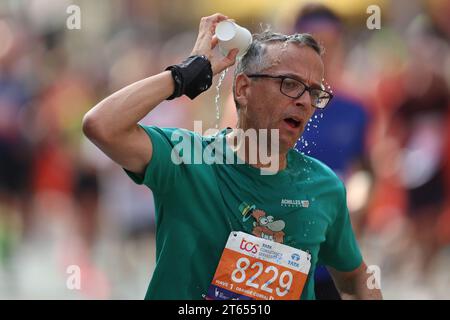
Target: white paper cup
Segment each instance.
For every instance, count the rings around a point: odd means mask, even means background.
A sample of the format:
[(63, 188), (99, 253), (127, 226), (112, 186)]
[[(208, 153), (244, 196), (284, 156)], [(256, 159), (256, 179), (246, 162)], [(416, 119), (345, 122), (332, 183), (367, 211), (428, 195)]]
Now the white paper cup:
[(224, 56), (226, 56), (230, 50), (235, 48), (239, 49), (238, 57), (242, 57), (246, 53), (252, 42), (252, 36), (249, 30), (240, 26), (233, 22), (228, 20), (226, 20), (217, 24), (215, 31), (215, 33), (219, 41), (219, 49)]

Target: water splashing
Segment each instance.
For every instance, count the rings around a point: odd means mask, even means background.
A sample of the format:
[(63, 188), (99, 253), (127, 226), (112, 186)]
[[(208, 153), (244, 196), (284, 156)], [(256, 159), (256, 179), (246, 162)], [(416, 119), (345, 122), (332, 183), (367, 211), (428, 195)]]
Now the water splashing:
[[(320, 112), (309, 119), (306, 125), (305, 131), (309, 133), (310, 132), (314, 132), (314, 134), (318, 134), (319, 132), (319, 125), (320, 121), (323, 117), (323, 112)], [(313, 141), (307, 141), (304, 137), (300, 137), (299, 142), (297, 145), (297, 147), (300, 153), (304, 154), (308, 154), (308, 155), (312, 153), (313, 149), (308, 149), (309, 146), (309, 148), (313, 148), (317, 147), (317, 144)], [(307, 136), (310, 137), (311, 139), (311, 136)]]
[(225, 77), (227, 73), (228, 69), (228, 68), (221, 72), (216, 87), (215, 105), (216, 107), (216, 123), (215, 127), (217, 130), (219, 126), (220, 114), (220, 108), (219, 104), (220, 94), (220, 88)]

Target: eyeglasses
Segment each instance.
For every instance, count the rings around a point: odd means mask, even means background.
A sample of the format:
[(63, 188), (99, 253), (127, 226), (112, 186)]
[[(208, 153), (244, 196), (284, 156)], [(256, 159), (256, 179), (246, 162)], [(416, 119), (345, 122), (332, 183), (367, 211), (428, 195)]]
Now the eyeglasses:
[(301, 81), (292, 78), (287, 76), (276, 76), (265, 74), (251, 74), (246, 76), (250, 78), (264, 78), (281, 79), (280, 90), (282, 94), (291, 98), (296, 99), (302, 96), (306, 90), (309, 92), (311, 98), (311, 102), (314, 107), (320, 109), (324, 109), (332, 98), (333, 96), (331, 93), (321, 89), (315, 88), (311, 88)]

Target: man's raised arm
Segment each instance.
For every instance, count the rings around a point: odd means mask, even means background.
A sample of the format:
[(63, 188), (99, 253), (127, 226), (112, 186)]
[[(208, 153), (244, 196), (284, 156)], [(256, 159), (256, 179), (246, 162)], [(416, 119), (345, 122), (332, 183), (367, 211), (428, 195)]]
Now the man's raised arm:
[[(189, 90), (185, 92), (179, 91), (180, 85), (175, 82), (171, 71), (164, 72), (136, 82), (118, 91), (101, 101), (83, 117), (83, 133), (108, 156), (122, 167), (137, 174), (143, 173), (154, 152), (151, 141), (143, 129), (137, 123), (162, 102), (177, 92), (192, 94)], [(206, 57), (211, 66), (212, 75), (216, 74), (235, 63), (236, 56), (238, 52), (236, 49), (229, 52), (227, 58), (212, 52), (218, 41), (214, 34), (216, 24), (228, 18), (221, 14), (215, 14), (211, 16), (202, 18), (200, 23), (198, 37), (193, 50), (191, 56), (202, 55)], [(189, 74), (184, 75), (188, 78)]]
[(170, 71), (166, 71), (161, 73), (134, 83), (116, 92), (99, 103), (86, 114), (83, 119), (83, 133), (109, 157), (121, 166), (130, 171), (141, 174), (150, 160), (153, 152), (151, 140), (147, 136), (145, 132), (137, 123), (158, 105), (172, 94), (174, 90), (174, 82)]

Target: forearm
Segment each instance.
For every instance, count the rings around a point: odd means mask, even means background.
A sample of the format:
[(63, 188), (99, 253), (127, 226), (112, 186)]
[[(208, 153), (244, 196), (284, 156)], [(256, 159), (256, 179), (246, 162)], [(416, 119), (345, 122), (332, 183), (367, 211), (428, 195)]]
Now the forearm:
[(364, 276), (361, 276), (354, 280), (355, 282), (353, 295), (355, 299), (362, 300), (380, 300), (382, 299), (382, 295), (381, 290), (376, 288), (377, 287), (369, 287), (368, 281), (368, 277)]
[(363, 262), (360, 267), (350, 272), (340, 272), (332, 268), (328, 268), (333, 277), (333, 279), (343, 299), (377, 300), (381, 300), (382, 297), (379, 281), (371, 272), (367, 272), (368, 269), (365, 263)]
[(172, 94), (174, 90), (174, 83), (170, 71), (166, 71), (161, 73), (139, 81), (132, 84), (118, 91), (104, 99), (87, 113), (84, 120), (86, 122), (90, 122), (90, 126), (95, 130), (105, 132), (112, 136), (126, 132), (135, 128), (137, 123), (158, 105)]
[(361, 282), (357, 284), (349, 284), (346, 288), (340, 287), (338, 289), (343, 300), (382, 300), (382, 294), (380, 289), (373, 288), (369, 288), (366, 284)]

